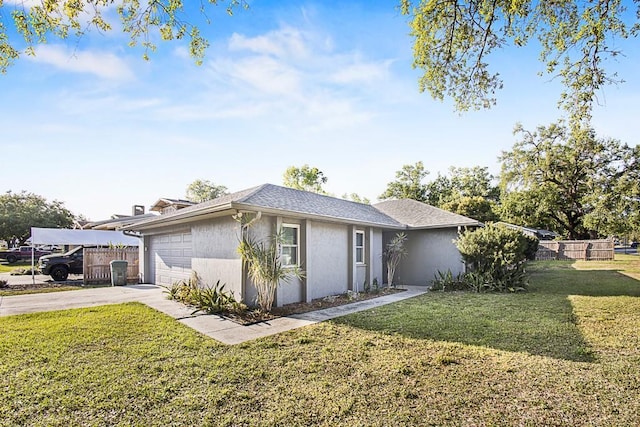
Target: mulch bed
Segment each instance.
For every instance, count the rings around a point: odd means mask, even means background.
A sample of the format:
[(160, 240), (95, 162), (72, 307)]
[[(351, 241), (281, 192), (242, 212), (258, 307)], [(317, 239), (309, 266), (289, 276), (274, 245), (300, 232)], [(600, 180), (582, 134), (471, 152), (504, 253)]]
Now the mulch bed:
[(285, 305), (281, 307), (274, 307), (270, 313), (263, 313), (257, 310), (247, 311), (240, 313), (226, 313), (221, 316), (225, 318), (242, 325), (246, 326), (296, 314), (300, 314), (367, 300), (404, 291), (404, 289), (390, 288), (384, 288), (375, 293), (358, 293), (356, 297), (348, 293), (316, 299), (309, 303), (294, 303)]

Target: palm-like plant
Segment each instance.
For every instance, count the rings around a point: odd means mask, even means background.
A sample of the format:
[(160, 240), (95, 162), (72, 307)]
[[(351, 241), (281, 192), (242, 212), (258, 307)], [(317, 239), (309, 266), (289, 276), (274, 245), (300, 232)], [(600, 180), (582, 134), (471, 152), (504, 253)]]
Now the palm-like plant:
[(297, 266), (284, 266), (281, 260), (281, 256), (279, 246), (282, 241), (282, 233), (280, 232), (263, 240), (257, 240), (249, 235), (249, 230), (243, 227), (242, 238), (238, 249), (249, 277), (256, 287), (257, 292), (256, 303), (263, 312), (268, 312), (271, 310), (277, 288), (281, 282), (288, 283), (294, 278), (303, 278), (305, 273)]
[(389, 287), (393, 286), (393, 280), (396, 269), (401, 259), (407, 255), (407, 251), (404, 245), (407, 239), (407, 235), (402, 232), (397, 234), (385, 247), (383, 253), (383, 257), (386, 261), (387, 267), (387, 284)]

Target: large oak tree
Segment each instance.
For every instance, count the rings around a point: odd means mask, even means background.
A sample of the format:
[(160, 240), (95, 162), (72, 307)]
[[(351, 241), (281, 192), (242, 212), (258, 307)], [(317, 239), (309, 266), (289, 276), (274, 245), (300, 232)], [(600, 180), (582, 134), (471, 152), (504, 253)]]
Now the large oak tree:
[(561, 233), (572, 239), (590, 238), (628, 232), (639, 227), (638, 212), (640, 205), (640, 171), (638, 167), (640, 150), (612, 139), (598, 138), (592, 129), (584, 128), (571, 130), (561, 122), (546, 127), (542, 126), (532, 133), (517, 125), (515, 133), (521, 137), (510, 152), (503, 152), (501, 183), (503, 191), (502, 208), (502, 219), (522, 225), (546, 228)]
[(0, 195), (0, 238), (8, 243), (16, 242), (22, 245), (31, 234), (31, 227), (56, 228), (67, 228), (72, 226), (74, 221), (74, 215), (59, 201), (48, 202), (44, 197), (23, 191), (18, 194), (10, 191)]

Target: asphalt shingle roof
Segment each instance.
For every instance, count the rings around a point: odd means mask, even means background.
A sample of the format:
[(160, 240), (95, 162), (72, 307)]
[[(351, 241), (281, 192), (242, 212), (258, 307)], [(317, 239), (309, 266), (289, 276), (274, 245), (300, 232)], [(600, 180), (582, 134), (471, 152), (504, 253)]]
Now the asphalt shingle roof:
[(237, 202), (253, 206), (324, 217), (328, 219), (339, 219), (347, 221), (368, 223), (391, 227), (402, 227), (402, 224), (369, 205), (295, 189), (269, 184), (265, 184), (253, 192), (245, 196)]
[(330, 221), (339, 221), (377, 225), (381, 227), (402, 228), (402, 224), (369, 205), (270, 184), (266, 184), (233, 193), (202, 203), (181, 209), (175, 212), (159, 216), (148, 221), (142, 222), (136, 225), (146, 228), (155, 224), (165, 224), (173, 220), (186, 218), (192, 215), (196, 215), (241, 207), (282, 211), (283, 214), (298, 214), (302, 216), (310, 216), (323, 217)]
[[(342, 199), (270, 184), (264, 184), (217, 198), (206, 202), (184, 208), (172, 213), (162, 215), (138, 224), (142, 228), (150, 228), (176, 220), (184, 220), (192, 216), (201, 215), (229, 209), (249, 209), (278, 211), (285, 215), (309, 216), (333, 221), (374, 225), (385, 228), (438, 228), (456, 226), (479, 225), (478, 221), (455, 214), (412, 200), (394, 200), (380, 203), (372, 206)], [(134, 225), (128, 229), (137, 229)]]
[(440, 228), (456, 226), (477, 226), (482, 224), (479, 221), (447, 211), (443, 210), (421, 202), (409, 199), (403, 199), (399, 200), (389, 200), (374, 205), (374, 207), (399, 222), (405, 224), (410, 228)]

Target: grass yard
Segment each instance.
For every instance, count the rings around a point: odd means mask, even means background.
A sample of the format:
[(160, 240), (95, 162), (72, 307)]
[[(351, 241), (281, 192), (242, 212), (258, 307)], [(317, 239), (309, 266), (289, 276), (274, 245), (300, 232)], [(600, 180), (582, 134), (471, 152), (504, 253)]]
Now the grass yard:
[[(9, 273), (15, 269), (20, 268), (31, 268), (31, 260), (27, 261), (21, 261), (11, 264), (7, 263), (7, 262), (3, 260), (1, 261), (0, 262), (0, 273)], [(36, 266), (38, 261), (39, 260), (36, 260)]]
[(274, 426), (342, 425), (355, 426), (432, 425), (518, 425), (613, 426), (640, 425), (640, 299), (640, 257), (630, 257), (607, 263), (539, 263), (532, 265), (531, 292), (524, 294), (495, 295), (433, 292), (417, 298), (237, 346), (228, 348), (141, 304), (129, 304), (0, 318), (0, 425), (149, 425)]
[(98, 287), (100, 286), (92, 285), (87, 286), (79, 285), (54, 285), (56, 286), (45, 287), (41, 287), (34, 289), (0, 289), (0, 297), (5, 296), (22, 295), (38, 293), (48, 293), (65, 291), (74, 290), (79, 290), (86, 289), (90, 287)]

